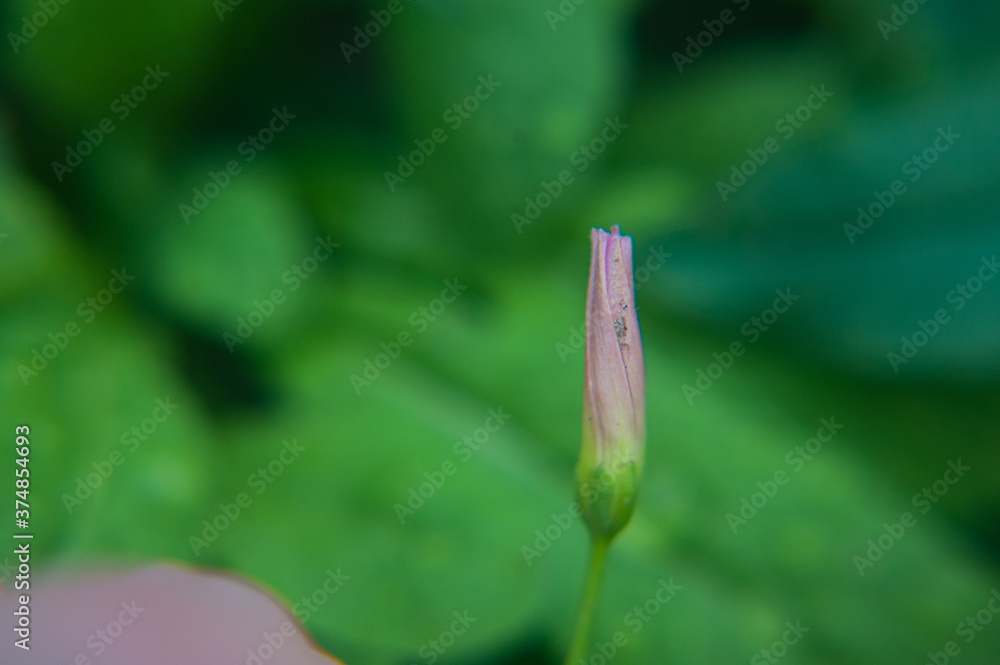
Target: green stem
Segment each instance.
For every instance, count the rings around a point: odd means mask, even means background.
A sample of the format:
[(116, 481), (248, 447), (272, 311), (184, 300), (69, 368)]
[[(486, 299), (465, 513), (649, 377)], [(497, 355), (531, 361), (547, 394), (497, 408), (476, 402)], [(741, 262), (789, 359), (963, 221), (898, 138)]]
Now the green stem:
[(594, 539), (584, 592), (571, 645), (565, 661), (565, 665), (577, 665), (581, 659), (585, 659), (588, 651), (589, 636), (599, 593), (600, 586), (609, 540), (599, 538)]

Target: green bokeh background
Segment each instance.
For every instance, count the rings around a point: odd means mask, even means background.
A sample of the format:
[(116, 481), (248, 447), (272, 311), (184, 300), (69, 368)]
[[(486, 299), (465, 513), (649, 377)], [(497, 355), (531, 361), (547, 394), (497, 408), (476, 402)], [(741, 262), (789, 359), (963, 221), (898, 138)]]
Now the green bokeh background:
[[(575, 344), (586, 297), (590, 227), (618, 224), (635, 239), (636, 267), (650, 265), (637, 295), (648, 369), (648, 462), (637, 515), (611, 552), (594, 640), (627, 634), (614, 663), (747, 663), (782, 637), (787, 620), (810, 628), (782, 659), (786, 663), (921, 663), (955, 639), (963, 665), (994, 664), (1000, 651), (1000, 621), (993, 621), (966, 644), (958, 624), (986, 606), (1000, 574), (1000, 280), (988, 281), (958, 312), (948, 296), (1000, 248), (1000, 57), (996, 3), (904, 3), (913, 13), (898, 30), (883, 33), (893, 4), (819, 0), (717, 3), (401, 0), (400, 10), (348, 63), (342, 48), (386, 3), (298, 1), (221, 5), (212, 1), (67, 3), (34, 32), (24, 27), (40, 6), (28, 0), (3, 4), (0, 58), (0, 413), (5, 441), (22, 422), (32, 427), (32, 518), (39, 569), (82, 561), (178, 559), (240, 571), (294, 604), (338, 568), (351, 579), (306, 622), (318, 642), (347, 663), (432, 663), (427, 646), (464, 610), (477, 620), (436, 663), (560, 663), (578, 601), (588, 541), (583, 524), (559, 525), (570, 503), (581, 416), (583, 356)], [(908, 189), (853, 243), (843, 228), (899, 177)], [(723, 202), (716, 185), (771, 136), (781, 147)], [(448, 138), (392, 191), (384, 174), (440, 126)], [(861, 576), (855, 559), (908, 510), (917, 523)], [(189, 540), (243, 491), (253, 503), (197, 555)], [(189, 224), (178, 210), (234, 158), (242, 169)], [(893, 368), (887, 358), (943, 307), (950, 318), (910, 361)], [(726, 519), (780, 470), (790, 478), (736, 534)], [(822, 84), (834, 94), (786, 141), (774, 126)], [(457, 469), (402, 525), (395, 508), (450, 459)], [(295, 118), (248, 164), (238, 147), (285, 107)], [(72, 172), (58, 178), (52, 167), (107, 117), (114, 126)], [(799, 470), (785, 457), (832, 417), (844, 427)], [(903, 164), (932, 145), (940, 127), (961, 136), (913, 183)], [(771, 306), (778, 288), (800, 298), (752, 344), (743, 325)], [(248, 482), (293, 439), (306, 450), (259, 494)], [(628, 128), (581, 172), (572, 156), (616, 117)], [(575, 178), (529, 225), (511, 221), (564, 169)], [(170, 73), (125, 119), (111, 105), (143, 80), (147, 66)], [(971, 469), (923, 514), (912, 497), (944, 476), (950, 459)], [(443, 115), (490, 75), (501, 84), (455, 129)], [(135, 279), (90, 321), (78, 309), (124, 268)], [(747, 349), (699, 396), (683, 391), (737, 340)], [(482, 426), (492, 408), (511, 416), (468, 460), (453, 447)], [(241, 345), (224, 339), (277, 288), (284, 298)], [(735, 19), (680, 71), (674, 59), (726, 9)], [(77, 506), (64, 499), (115, 451), (125, 460)], [(352, 383), (402, 332), (413, 339), (368, 385)], [(137, 446), (122, 441), (168, 397), (178, 408)], [(80, 330), (35, 376), (22, 370), (71, 322)], [(304, 281), (286, 277), (314, 252), (318, 237), (339, 245)], [(683, 588), (642, 623), (635, 613), (670, 579)], [(451, 305), (437, 302), (448, 279), (466, 287)], [(526, 563), (525, 548), (548, 547)]]

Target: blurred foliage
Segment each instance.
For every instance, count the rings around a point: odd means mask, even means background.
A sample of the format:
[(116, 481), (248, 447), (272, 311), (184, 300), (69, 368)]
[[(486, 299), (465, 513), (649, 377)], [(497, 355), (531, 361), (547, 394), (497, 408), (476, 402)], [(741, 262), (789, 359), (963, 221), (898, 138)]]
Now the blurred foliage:
[[(885, 40), (879, 26), (895, 5), (811, 0), (750, 4), (400, 0), (398, 13), (360, 2), (228, 3), (66, 3), (24, 42), (10, 41), (0, 63), (0, 404), (4, 433), (25, 422), (32, 430), (32, 527), (43, 566), (93, 559), (175, 558), (240, 570), (296, 604), (320, 588), (330, 568), (351, 578), (306, 623), (323, 646), (349, 663), (431, 662), (427, 648), (464, 610), (477, 619), (438, 662), (560, 662), (582, 582), (586, 536), (580, 523), (563, 528), (579, 434), (583, 358), (574, 341), (583, 317), (590, 226), (618, 224), (635, 237), (641, 314), (649, 374), (648, 471), (635, 521), (613, 548), (594, 640), (629, 635), (615, 662), (743, 663), (781, 639), (787, 620), (810, 629), (789, 651), (789, 663), (918, 662), (957, 639), (965, 664), (997, 662), (1000, 628), (988, 625), (967, 645), (956, 629), (985, 605), (1000, 573), (1000, 387), (1000, 282), (989, 282), (957, 312), (948, 296), (998, 250), (1000, 59), (994, 42), (1000, 8), (987, 2), (925, 3)], [(961, 136), (853, 244), (843, 229), (949, 126)], [(724, 202), (716, 184), (778, 132), (775, 123), (822, 84), (834, 94)], [(942, 307), (952, 315), (914, 358), (894, 371), (886, 357)], [(862, 576), (853, 560), (908, 510), (918, 522)], [(735, 535), (725, 517), (782, 469), (790, 479)], [(972, 469), (923, 515), (911, 500), (959, 458)], [(448, 136), (393, 192), (384, 177), (438, 127)], [(800, 299), (752, 344), (743, 325), (772, 305), (775, 289), (789, 289)], [(832, 417), (844, 428), (797, 472), (785, 457)], [(679, 73), (675, 57), (728, 7), (736, 18)], [(575, 179), (518, 232), (511, 219), (566, 169)], [(747, 350), (699, 397), (683, 393), (736, 340)], [(453, 447), (481, 427), (492, 408), (511, 416), (468, 460)], [(456, 470), (401, 524), (398, 507), (450, 460)], [(107, 117), (114, 126), (69, 174), (52, 170)], [(446, 113), (492, 75), (499, 84), (456, 128)], [(5, 4), (2, 33), (21, 34), (40, 5), (26, 0)], [(142, 83), (149, 66), (169, 73), (122, 118), (114, 102)], [(614, 117), (628, 126), (594, 161), (573, 161)], [(204, 547), (190, 544), (243, 493), (251, 502)], [(245, 146), (283, 108), (295, 117), (248, 161)], [(378, 16), (392, 19), (346, 60), (343, 45)], [(135, 276), (122, 293), (90, 314), (116, 269)], [(651, 601), (665, 579), (683, 587), (664, 606)], [(528, 565), (523, 549), (544, 546), (546, 529), (559, 535)], [(157, 423), (157, 400), (171, 400), (177, 410)], [(288, 464), (279, 455), (292, 440), (304, 450)], [(464, 287), (451, 305), (438, 298), (454, 282)], [(181, 209), (210, 198), (203, 211), (185, 220)], [(327, 260), (314, 252), (323, 239), (337, 247)], [(220, 178), (233, 159), (240, 172)]]

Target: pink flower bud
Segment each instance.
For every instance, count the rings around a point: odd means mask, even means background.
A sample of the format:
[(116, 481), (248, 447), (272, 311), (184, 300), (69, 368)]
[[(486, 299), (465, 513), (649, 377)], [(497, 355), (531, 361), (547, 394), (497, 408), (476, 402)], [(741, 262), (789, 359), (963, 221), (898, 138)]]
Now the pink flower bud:
[(577, 486), (581, 507), (595, 537), (610, 539), (627, 523), (631, 515), (643, 462), (645, 435), (645, 375), (641, 340), (635, 304), (631, 237), (620, 235), (619, 227), (614, 226), (610, 234), (600, 229), (592, 230), (592, 257), (586, 315), (586, 360), (583, 419), (583, 438), (577, 472)]

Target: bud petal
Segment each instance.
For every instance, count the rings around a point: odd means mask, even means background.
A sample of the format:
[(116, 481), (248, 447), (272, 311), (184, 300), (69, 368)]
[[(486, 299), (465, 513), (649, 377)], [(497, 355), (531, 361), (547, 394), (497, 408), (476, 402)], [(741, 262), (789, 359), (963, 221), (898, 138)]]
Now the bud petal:
[(601, 229), (592, 229), (592, 259), (588, 292), (586, 324), (586, 368), (585, 373), (582, 446), (576, 472), (577, 487), (581, 508), (594, 536), (608, 540), (624, 527), (632, 513), (643, 462), (645, 434), (645, 375), (640, 334), (635, 305), (631, 237), (620, 235), (619, 227), (614, 226), (609, 234)]

